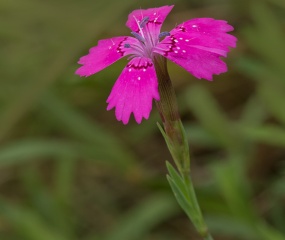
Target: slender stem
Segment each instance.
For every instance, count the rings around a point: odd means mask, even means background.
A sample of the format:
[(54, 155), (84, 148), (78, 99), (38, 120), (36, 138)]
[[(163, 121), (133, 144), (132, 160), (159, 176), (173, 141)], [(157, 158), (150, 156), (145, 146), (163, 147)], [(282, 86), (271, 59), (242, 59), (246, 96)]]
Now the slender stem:
[(159, 84), (160, 101), (156, 101), (156, 105), (160, 114), (164, 127), (166, 134), (171, 142), (172, 147), (172, 151), (170, 150), (176, 164), (180, 172), (184, 170), (181, 169), (186, 169), (190, 168), (190, 160), (188, 144), (184, 134), (183, 133), (183, 127), (178, 110), (178, 106), (174, 89), (170, 78), (167, 70), (166, 59), (160, 55), (156, 55), (154, 61), (155, 67), (158, 78)]
[(179, 172), (183, 179), (187, 193), (187, 198), (191, 200), (189, 200), (189, 205), (193, 214), (189, 216), (197, 230), (201, 236), (205, 240), (213, 240), (213, 239), (209, 232), (204, 220), (195, 192), (190, 176), (190, 160), (189, 147), (187, 139), (185, 135), (185, 131), (179, 115), (178, 107), (174, 90), (167, 70), (166, 59), (160, 56), (154, 56), (154, 62), (159, 84), (160, 101), (157, 101), (156, 104), (162, 120), (165, 132), (165, 139), (170, 152), (177, 167)]

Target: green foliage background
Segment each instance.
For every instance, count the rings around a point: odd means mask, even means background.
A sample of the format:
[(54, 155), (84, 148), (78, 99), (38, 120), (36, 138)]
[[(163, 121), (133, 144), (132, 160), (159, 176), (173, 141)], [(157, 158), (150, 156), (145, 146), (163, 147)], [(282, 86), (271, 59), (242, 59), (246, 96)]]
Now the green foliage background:
[(138, 126), (133, 120), (127, 127), (116, 121), (113, 111), (107, 113), (105, 101), (113, 84), (127, 61), (122, 60), (103, 71), (86, 79), (74, 75), (79, 57), (83, 55), (102, 38), (129, 34), (129, 30), (124, 25), (128, 15), (133, 9), (155, 7), (167, 4), (176, 4), (164, 25), (164, 29), (169, 30), (182, 21), (196, 17), (212, 17), (226, 20), (235, 27), (234, 35), (239, 39), (237, 48), (232, 51), (226, 60), (229, 71), (210, 82), (196, 79), (181, 68), (169, 62), (169, 71), (177, 92), (181, 114), (189, 139), (192, 158), (192, 175), (206, 220), (216, 240), (285, 240), (285, 149), (285, 2), (281, 0), (191, 0), (156, 0), (152, 1), (106, 0), (23, 0), (0, 0), (0, 7), (0, 182), (0, 240), (137, 240), (200, 239), (172, 195), (166, 179), (165, 160), (172, 160), (156, 125), (159, 118), (155, 108), (152, 112), (151, 118)]

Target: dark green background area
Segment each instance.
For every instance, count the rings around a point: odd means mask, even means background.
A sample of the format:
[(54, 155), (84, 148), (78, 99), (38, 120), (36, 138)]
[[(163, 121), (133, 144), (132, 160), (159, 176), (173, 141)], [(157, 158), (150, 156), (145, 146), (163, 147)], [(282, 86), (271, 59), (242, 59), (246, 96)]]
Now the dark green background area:
[(169, 72), (176, 90), (181, 114), (190, 144), (192, 176), (205, 218), (216, 240), (285, 240), (285, 59), (285, 0), (193, 0), (153, 1), (107, 0), (0, 0), (0, 224), (0, 240), (200, 240), (193, 227), (175, 201), (167, 183), (165, 161), (171, 158), (156, 124), (160, 120), (155, 106), (149, 120), (137, 125), (133, 119), (126, 126), (116, 120), (113, 111), (106, 111), (106, 100), (113, 85), (128, 60), (123, 59), (97, 74), (86, 78), (77, 77), (74, 73), (79, 66), (77, 62), (99, 39), (130, 34), (130, 30), (124, 26), (128, 15), (134, 9), (156, 7), (168, 4), (176, 4), (163, 26), (164, 31), (170, 30), (177, 24), (194, 17), (210, 17), (226, 20), (235, 27), (234, 35), (238, 37), (238, 47), (232, 50), (227, 58), (228, 72), (214, 78), (213, 82), (196, 79), (183, 69), (169, 62)]

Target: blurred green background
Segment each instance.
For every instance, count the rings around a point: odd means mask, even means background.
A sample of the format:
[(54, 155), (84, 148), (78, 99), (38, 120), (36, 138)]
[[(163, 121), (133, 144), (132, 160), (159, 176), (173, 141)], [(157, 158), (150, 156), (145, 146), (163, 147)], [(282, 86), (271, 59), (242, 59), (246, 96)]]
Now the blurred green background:
[(156, 109), (152, 111), (150, 119), (138, 126), (133, 120), (126, 126), (116, 120), (113, 111), (107, 112), (105, 102), (111, 88), (127, 61), (121, 60), (103, 71), (88, 78), (80, 78), (74, 74), (78, 59), (101, 39), (121, 35), (129, 35), (130, 30), (125, 27), (127, 16), (133, 9), (155, 7), (169, 4), (175, 4), (162, 29), (169, 30), (183, 21), (196, 17), (212, 17), (226, 20), (235, 27), (234, 35), (239, 39), (237, 48), (232, 51), (226, 60), (229, 71), (211, 82), (196, 79), (180, 67), (169, 62), (169, 71), (177, 93), (181, 114), (189, 139), (192, 158), (192, 175), (206, 220), (216, 240), (285, 240), (285, 60), (285, 0), (154, 0), (150, 1), (110, 0), (0, 0), (0, 7), (0, 142), (0, 240), (173, 240), (200, 239), (173, 197), (165, 177), (166, 173), (165, 160), (172, 160), (156, 125), (160, 121)]

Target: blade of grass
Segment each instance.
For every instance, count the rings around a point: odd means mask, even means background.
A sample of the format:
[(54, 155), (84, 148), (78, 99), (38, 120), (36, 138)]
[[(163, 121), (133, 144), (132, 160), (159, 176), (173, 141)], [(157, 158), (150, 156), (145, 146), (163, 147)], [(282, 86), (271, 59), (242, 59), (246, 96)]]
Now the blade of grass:
[(274, 125), (265, 125), (258, 127), (250, 125), (242, 125), (237, 127), (238, 130), (239, 128), (239, 132), (245, 139), (249, 139), (256, 142), (260, 142), (270, 144), (276, 146), (285, 147), (285, 129), (282, 128)]
[(285, 109), (282, 103), (284, 103), (285, 101), (285, 87), (279, 86), (275, 84), (271, 84), (271, 83), (267, 81), (269, 79), (264, 79), (258, 88), (258, 94), (262, 101), (266, 106), (269, 111), (278, 119), (284, 124), (285, 124)]
[(6, 166), (6, 167), (14, 165), (19, 164), (36, 159), (39, 161), (43, 160), (47, 157), (59, 158), (63, 156), (72, 156), (75, 158), (81, 158), (92, 159), (96, 161), (99, 161), (105, 164), (110, 164), (116, 168), (121, 171), (127, 171), (131, 165), (127, 160), (118, 158), (117, 156), (111, 153), (105, 148), (99, 148), (94, 149), (94, 144), (85, 144), (81, 143), (60, 141), (50, 140), (36, 139), (30, 140), (26, 139), (21, 141), (15, 142), (5, 145), (0, 148), (0, 167)]
[(25, 191), (27, 195), (27, 200), (30, 206), (33, 206), (33, 210), (46, 221), (46, 223), (50, 226), (56, 231), (67, 237), (72, 240), (73, 230), (70, 219), (65, 210), (59, 202), (57, 198), (50, 192), (46, 185), (42, 177), (42, 173), (36, 165), (32, 165), (28, 167), (22, 168), (21, 178)]
[(108, 240), (126, 240), (141, 239), (145, 239), (148, 233), (153, 227), (161, 222), (179, 212), (179, 210), (176, 204), (171, 196), (166, 194), (159, 195), (155, 195), (146, 200), (139, 204), (133, 209), (120, 219), (117, 226), (110, 230), (110, 234), (101, 239)]
[(214, 177), (222, 194), (224, 197), (229, 207), (236, 218), (250, 225), (254, 223), (256, 219), (255, 215), (250, 204), (247, 182), (244, 176), (240, 159), (236, 158), (236, 159), (232, 158), (231, 162), (224, 164), (219, 163), (214, 165), (212, 169), (213, 171)]
[(110, 132), (98, 123), (93, 120), (92, 122), (85, 118), (79, 113), (74, 109), (54, 95), (50, 94), (46, 98), (42, 103), (43, 108), (48, 112), (50, 120), (52, 120), (56, 122), (61, 131), (63, 130), (68, 134), (73, 136), (77, 138), (81, 141), (86, 141), (88, 145), (93, 144), (94, 146), (94, 152), (99, 151), (103, 151), (113, 160), (117, 161), (124, 162), (130, 166), (135, 162), (136, 158), (130, 149), (127, 149), (121, 140), (115, 135)]
[(66, 238), (48, 226), (43, 220), (40, 216), (33, 212), (13, 204), (11, 204), (0, 198), (0, 215), (15, 227), (21, 236), (30, 240), (67, 240)]
[[(284, 76), (284, 69), (283, 58), (281, 57), (285, 55), (285, 45), (284, 47), (285, 36), (282, 29), (282, 26), (276, 16), (268, 5), (261, 1), (251, 4), (251, 15), (255, 21), (255, 28), (248, 29), (245, 35), (247, 38), (247, 40), (251, 47), (253, 49), (259, 54), (261, 54), (265, 61), (269, 63), (267, 64), (277, 69)], [(274, 47), (272, 47), (272, 42), (274, 42)]]
[(229, 150), (235, 150), (239, 148), (239, 142), (234, 135), (231, 127), (230, 123), (219, 107), (214, 98), (210, 95), (208, 91), (201, 86), (192, 86), (188, 91), (186, 100), (188, 105), (195, 115), (200, 121), (203, 126), (224, 146)]

